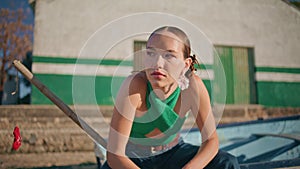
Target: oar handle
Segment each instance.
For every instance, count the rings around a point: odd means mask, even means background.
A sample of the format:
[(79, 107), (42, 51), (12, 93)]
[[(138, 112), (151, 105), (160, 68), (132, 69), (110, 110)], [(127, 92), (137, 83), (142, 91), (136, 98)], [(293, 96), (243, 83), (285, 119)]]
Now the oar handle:
[(107, 147), (107, 143), (105, 139), (101, 136), (92, 128), (82, 119), (79, 117), (77, 115), (74, 111), (59, 98), (52, 92), (41, 82), (36, 78), (34, 76), (20, 61), (14, 59), (13, 64), (17, 70), (22, 73), (24, 77), (28, 80), (42, 93), (48, 98), (60, 109), (70, 118), (81, 128), (96, 142), (105, 148)]

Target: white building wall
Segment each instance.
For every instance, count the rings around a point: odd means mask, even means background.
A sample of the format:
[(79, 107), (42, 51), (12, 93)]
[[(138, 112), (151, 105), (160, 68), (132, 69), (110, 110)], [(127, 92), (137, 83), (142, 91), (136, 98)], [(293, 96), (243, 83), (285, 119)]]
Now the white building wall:
[[(290, 67), (298, 68), (300, 64), (300, 12), (279, 0), (201, 0), (179, 1), (155, 0), (151, 1), (131, 0), (116, 1), (108, 0), (89, 0), (85, 1), (79, 0), (37, 0), (35, 17), (34, 56), (41, 56), (68, 57), (74, 57), (78, 56), (80, 51), (89, 37), (100, 28), (114, 20), (124, 16), (142, 12), (160, 12), (172, 14), (185, 19), (195, 25), (204, 32), (213, 44), (254, 47), (255, 51), (255, 66)], [(118, 44), (115, 48), (107, 57), (117, 59), (131, 54), (133, 50), (133, 42), (129, 40)], [(146, 25), (134, 25), (127, 23), (129, 26), (120, 27), (119, 30), (139, 28)], [(213, 60), (208, 58), (205, 62), (210, 65)], [(197, 40), (192, 40), (192, 45), (197, 46)], [(147, 22), (159, 22), (159, 18), (155, 20), (150, 20)], [(145, 28), (150, 33), (154, 28)], [(112, 37), (118, 32), (110, 32)], [(95, 41), (98, 45), (104, 44), (102, 39), (99, 44)], [(97, 57), (92, 54), (88, 57)]]

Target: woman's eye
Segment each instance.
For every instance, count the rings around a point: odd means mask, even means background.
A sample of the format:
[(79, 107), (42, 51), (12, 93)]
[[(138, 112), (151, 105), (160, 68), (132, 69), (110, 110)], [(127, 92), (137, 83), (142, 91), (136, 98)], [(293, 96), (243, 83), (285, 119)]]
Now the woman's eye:
[(147, 51), (147, 55), (152, 57), (156, 55), (156, 53), (152, 51)]
[(163, 56), (166, 58), (174, 58), (176, 56), (170, 53), (167, 53)]

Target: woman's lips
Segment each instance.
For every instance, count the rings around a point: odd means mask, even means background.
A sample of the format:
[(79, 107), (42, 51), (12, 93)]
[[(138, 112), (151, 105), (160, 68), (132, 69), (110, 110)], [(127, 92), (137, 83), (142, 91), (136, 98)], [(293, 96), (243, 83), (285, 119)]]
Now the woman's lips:
[(165, 77), (167, 76), (163, 73), (158, 71), (155, 71), (151, 73), (151, 76), (158, 78)]

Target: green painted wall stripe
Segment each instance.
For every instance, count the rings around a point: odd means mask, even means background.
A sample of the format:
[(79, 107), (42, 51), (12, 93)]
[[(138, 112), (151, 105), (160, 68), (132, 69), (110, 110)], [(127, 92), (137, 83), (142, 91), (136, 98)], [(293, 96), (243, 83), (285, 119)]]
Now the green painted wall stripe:
[[(43, 74), (35, 74), (35, 77), (39, 79), (43, 83), (62, 100), (67, 104), (71, 105), (76, 104), (88, 105), (89, 104), (95, 104), (94, 101), (96, 98), (96, 104), (101, 105), (113, 105), (113, 97), (115, 97), (119, 88), (123, 81), (127, 77), (113, 77), (95, 76), (97, 77), (89, 76), (76, 76), (74, 81), (74, 76), (70, 75), (65, 75)], [(32, 97), (32, 104), (54, 104), (50, 100), (43, 95), (38, 89), (33, 86)], [(211, 93), (211, 84), (209, 80), (202, 80), (207, 87), (209, 94)], [(96, 88), (93, 90), (89, 87), (93, 82)], [(76, 91), (76, 95), (75, 97), (72, 91)], [(75, 104), (73, 98), (76, 98), (76, 102)], [(112, 87), (112, 85), (113, 84), (116, 86)], [(111, 82), (114, 80), (114, 83)]]
[(287, 68), (271, 67), (257, 67), (255, 68), (256, 72), (270, 72), (285, 73), (296, 73), (296, 74), (300, 73), (300, 68)]
[(72, 64), (87, 64), (104, 65), (112, 65), (116, 66), (120, 65), (127, 66), (131, 66), (133, 65), (132, 61), (122, 60), (104, 59), (103, 58), (100, 62), (100, 59), (84, 59), (70, 58), (52, 57), (48, 57), (34, 56), (33, 58), (33, 62), (44, 63), (55, 63)]
[[(127, 66), (133, 66), (133, 61), (125, 60), (119, 60), (107, 59), (103, 59), (102, 58), (101, 63), (99, 59), (80, 59), (74, 58), (56, 57), (33, 56), (33, 62), (44, 63), (54, 63), (73, 64), (77, 63), (80, 64), (86, 64), (105, 65), (112, 65), (116, 66), (120, 65)], [(299, 74), (300, 72), (300, 68), (289, 68), (271, 67), (255, 67), (255, 71), (258, 72), (269, 72), (288, 73), (292, 73)], [(211, 64), (203, 64), (197, 65), (196, 63), (195, 68), (198, 69), (213, 69), (213, 65)]]
[[(106, 77), (98, 76), (94, 77), (86, 76), (76, 76), (78, 82), (77, 89), (72, 89), (73, 83), (73, 77), (72, 75), (36, 74), (34, 75), (67, 104), (74, 105), (72, 90), (76, 90), (78, 92), (77, 95), (79, 99), (75, 104), (92, 104), (95, 97), (98, 105), (113, 105), (113, 98), (116, 94), (111, 92), (112, 86), (111, 88), (112, 77)], [(276, 107), (300, 107), (300, 95), (299, 97), (300, 89), (300, 83), (276, 82), (257, 82), (257, 103), (265, 106)], [(32, 99), (32, 104), (52, 104), (50, 100), (49, 100), (34, 87), (33, 86)], [(214, 100), (211, 95), (212, 91), (212, 81), (208, 80), (203, 80), (208, 90), (212, 100)], [(121, 85), (123, 80), (126, 79), (123, 77), (113, 77), (117, 85)], [(96, 89), (93, 91), (87, 87), (86, 88), (88, 82), (95, 83)], [(118, 86), (113, 87), (117, 91), (118, 90)]]
[(199, 64), (201, 65), (196, 64), (193, 66), (197, 69), (213, 69), (213, 65), (209, 64)]
[(258, 104), (265, 105), (263, 106), (278, 107), (299, 107), (300, 105), (300, 94), (299, 96), (300, 90), (300, 83), (296, 83), (294, 82), (290, 83), (286, 82), (257, 82), (257, 94)]
[[(121, 60), (105, 59), (101, 60), (101, 63), (99, 59), (82, 59), (72, 58), (54, 57), (35, 56), (33, 58), (33, 62), (40, 63), (50, 63), (69, 64), (74, 64), (76, 63), (81, 64), (85, 64), (104, 65), (111, 65), (116, 66), (120, 65), (125, 66), (133, 66), (133, 61), (125, 60), (126, 61)], [(212, 69), (213, 65), (207, 64), (203, 64), (197, 65), (196, 63), (195, 68), (198, 69)]]
[[(35, 76), (63, 101), (67, 104), (72, 105), (74, 104), (73, 100), (74, 96), (72, 91), (76, 91), (77, 100), (75, 104), (83, 104), (83, 105), (94, 104), (94, 100), (96, 100), (96, 104), (101, 105), (112, 105), (113, 103), (114, 91), (117, 91), (125, 78), (126, 77), (111, 77), (95, 76), (97, 77), (89, 76), (76, 76), (76, 82), (74, 82), (74, 76), (70, 75), (65, 75), (43, 74), (35, 74)], [(33, 86), (32, 97), (32, 104), (54, 104), (50, 100), (43, 95), (38, 89)], [(115, 84), (114, 90), (112, 92), (112, 78), (114, 78)], [(93, 91), (89, 85), (94, 84), (96, 88)], [(73, 83), (77, 83), (75, 88), (71, 87), (75, 84)]]

